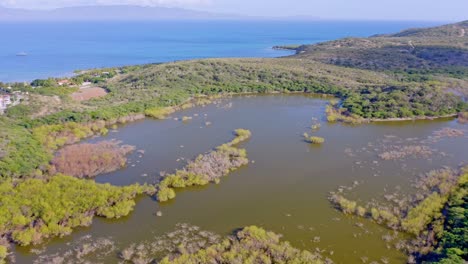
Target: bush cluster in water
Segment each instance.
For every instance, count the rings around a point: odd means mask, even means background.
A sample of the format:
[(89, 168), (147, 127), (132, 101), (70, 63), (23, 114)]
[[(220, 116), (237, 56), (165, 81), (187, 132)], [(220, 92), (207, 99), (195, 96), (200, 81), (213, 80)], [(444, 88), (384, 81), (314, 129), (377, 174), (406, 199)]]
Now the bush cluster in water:
[(231, 237), (226, 239), (219, 243), (193, 253), (182, 253), (174, 257), (167, 257), (158, 263), (163, 264), (175, 264), (198, 263), (250, 263), (254, 264), (269, 263), (299, 263), (318, 264), (331, 263), (330, 259), (324, 260), (320, 255), (312, 253), (308, 251), (302, 251), (292, 247), (289, 243), (280, 241), (280, 236), (272, 232), (268, 232), (261, 228), (254, 226), (248, 226), (237, 232)]
[(167, 256), (170, 258), (183, 254), (191, 254), (220, 242), (222, 237), (212, 232), (200, 229), (200, 227), (182, 223), (176, 225), (176, 229), (161, 236), (154, 237), (153, 239), (142, 242), (132, 244), (120, 251), (120, 258), (131, 263), (159, 263), (158, 261)]
[(306, 133), (303, 134), (305, 135), (303, 135), (306, 142), (313, 144), (321, 144), (325, 142), (325, 139), (321, 137), (315, 136), (310, 136)]
[(217, 147), (215, 150), (203, 155), (199, 155), (194, 161), (189, 162), (185, 168), (177, 171), (173, 174), (167, 176), (158, 184), (157, 197), (159, 201), (163, 202), (175, 198), (175, 188), (182, 188), (190, 186), (199, 186), (208, 184), (210, 182), (219, 182), (219, 178), (244, 165), (248, 164), (247, 154), (245, 149), (237, 148), (235, 145), (250, 138), (251, 134), (249, 130), (241, 129), (237, 129), (235, 132), (235, 138), (230, 142)]
[(174, 112), (174, 109), (170, 107), (154, 107), (145, 110), (145, 115), (156, 119), (165, 119), (167, 116), (168, 115)]
[(333, 263), (330, 259), (322, 257), (319, 250), (315, 253), (294, 248), (289, 243), (279, 240), (282, 236), (255, 226), (249, 226), (235, 231), (233, 235), (223, 238), (214, 233), (200, 229), (200, 227), (182, 223), (176, 225), (176, 229), (161, 236), (156, 236), (148, 240), (136, 242), (124, 248), (118, 248), (118, 244), (110, 238), (93, 238), (89, 235), (67, 244), (65, 253), (62, 251), (41, 255), (33, 263), (75, 263), (104, 262), (119, 252), (118, 257), (125, 263), (145, 264), (150, 263), (184, 264), (193, 263), (224, 263), (229, 264), (240, 263), (262, 264), (269, 263), (328, 264)]
[(126, 156), (136, 148), (134, 146), (126, 145), (120, 145), (120, 141), (103, 141), (98, 143), (92, 144), (87, 143), (83, 144), (78, 144), (67, 146), (60, 150), (51, 162), (51, 167), (48, 172), (54, 175), (56, 170), (56, 172), (81, 178), (89, 177), (93, 177), (103, 173), (107, 173), (116, 170), (125, 166), (127, 161)]
[(450, 169), (433, 170), (422, 177), (415, 183), (418, 193), (402, 199), (396, 199), (392, 194), (386, 197), (393, 202), (394, 206), (379, 205), (375, 206), (368, 206), (369, 210), (353, 201), (349, 200), (337, 193), (332, 193), (330, 200), (338, 209), (347, 214), (353, 214), (370, 218), (379, 223), (385, 224), (390, 228), (410, 233), (417, 237), (407, 243), (406, 248), (410, 255), (409, 262), (413, 263), (415, 259), (433, 261), (437, 259), (446, 259), (444, 263), (463, 263), (459, 261), (468, 256), (466, 239), (464, 237), (468, 229), (468, 225), (466, 221), (466, 212), (468, 188), (468, 168), (463, 168), (460, 173)]

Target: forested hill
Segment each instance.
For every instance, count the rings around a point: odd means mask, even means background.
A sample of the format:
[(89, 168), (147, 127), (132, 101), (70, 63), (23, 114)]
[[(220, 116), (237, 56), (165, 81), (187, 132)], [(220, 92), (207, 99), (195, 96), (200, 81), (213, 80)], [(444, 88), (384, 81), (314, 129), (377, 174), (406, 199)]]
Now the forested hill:
[(465, 37), (466, 39), (468, 32), (468, 20), (457, 23), (450, 24), (437, 27), (427, 28), (416, 28), (404, 30), (398, 33), (389, 35), (387, 36), (394, 37), (458, 37), (460, 38)]
[(348, 38), (311, 45), (305, 45), (298, 48), (298, 57), (341, 66), (380, 71), (395, 71), (433, 73), (440, 73), (462, 77), (466, 77), (468, 64), (468, 20), (462, 22), (431, 28), (409, 29), (396, 34), (384, 35), (378, 35), (368, 38)]

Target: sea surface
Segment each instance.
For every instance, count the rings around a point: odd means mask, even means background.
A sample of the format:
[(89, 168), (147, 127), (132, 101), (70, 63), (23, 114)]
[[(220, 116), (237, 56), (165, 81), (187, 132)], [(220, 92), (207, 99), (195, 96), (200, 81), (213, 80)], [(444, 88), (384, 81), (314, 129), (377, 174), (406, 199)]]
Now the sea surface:
[[(0, 82), (29, 81), (34, 79), (72, 75), (74, 70), (81, 69), (174, 61), (179, 60), (214, 57), (274, 57), (290, 55), (292, 51), (278, 51), (271, 48), (276, 45), (315, 43), (349, 36), (362, 37), (380, 33), (390, 33), (413, 27), (433, 26), (445, 23), (408, 21), (404, 22), (319, 21), (297, 22), (273, 21), (160, 21), (156, 22), (46, 22), (0, 23)], [(24, 52), (28, 56), (16, 56)]]

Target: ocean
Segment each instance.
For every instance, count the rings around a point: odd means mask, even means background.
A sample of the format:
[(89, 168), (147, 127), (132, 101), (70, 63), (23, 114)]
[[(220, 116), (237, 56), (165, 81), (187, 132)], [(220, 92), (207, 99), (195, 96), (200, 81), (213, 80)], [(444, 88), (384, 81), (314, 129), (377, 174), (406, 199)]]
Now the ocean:
[[(349, 21), (297, 21), (293, 22), (279, 21), (155, 21), (151, 22), (40, 22), (0, 23), (0, 82), (29, 81), (39, 78), (66, 76), (72, 75), (74, 70), (104, 67), (129, 65), (215, 57), (276, 57), (290, 55), (291, 51), (272, 50), (272, 46), (278, 45), (314, 43), (346, 37), (363, 37), (383, 33), (390, 33), (413, 27), (433, 26), (445, 23), (408, 21), (403, 22)], [(17, 56), (24, 52), (28, 56)]]

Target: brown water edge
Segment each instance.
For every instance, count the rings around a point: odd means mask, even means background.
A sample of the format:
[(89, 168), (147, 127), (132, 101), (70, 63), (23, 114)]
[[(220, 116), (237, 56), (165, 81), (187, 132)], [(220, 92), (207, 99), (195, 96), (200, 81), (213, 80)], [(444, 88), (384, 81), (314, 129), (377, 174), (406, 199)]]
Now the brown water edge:
[[(146, 119), (120, 127), (118, 132), (88, 141), (95, 142), (114, 138), (144, 150), (145, 154), (135, 153), (130, 156), (128, 168), (97, 177), (95, 181), (123, 185), (138, 182), (153, 182), (157, 180), (160, 171), (172, 172), (184, 165), (183, 161), (176, 161), (182, 157), (190, 159), (232, 139), (232, 131), (240, 127), (252, 130), (252, 138), (241, 146), (248, 150), (249, 159), (255, 162), (222, 179), (220, 184), (180, 191), (174, 201), (161, 204), (146, 197), (140, 198), (134, 212), (127, 217), (117, 220), (109, 220), (96, 218), (92, 226), (79, 229), (70, 236), (50, 241), (45, 253), (64, 252), (67, 248), (66, 244), (88, 234), (98, 237), (112, 237), (120, 248), (171, 231), (177, 223), (186, 222), (225, 236), (237, 228), (254, 224), (284, 235), (284, 239), (290, 241), (293, 246), (314, 251), (316, 247), (328, 250), (325, 254), (338, 263), (361, 263), (360, 257), (367, 256), (370, 262), (385, 257), (392, 263), (404, 263), (406, 257), (394, 249), (387, 249), (387, 244), (380, 238), (390, 231), (367, 220), (342, 215), (331, 206), (327, 200), (328, 193), (341, 185), (350, 185), (356, 180), (360, 184), (348, 194), (350, 198), (365, 201), (378, 196), (398, 185), (410, 192), (409, 183), (418, 174), (442, 166), (457, 166), (467, 155), (467, 136), (442, 139), (430, 146), (447, 153), (447, 156), (434, 155), (429, 159), (421, 158), (387, 161), (380, 160), (368, 143), (382, 140), (386, 134), (403, 138), (427, 138), (435, 131), (445, 127), (467, 129), (455, 121), (415, 121), (380, 123), (355, 126), (325, 123), (324, 111), (327, 101), (300, 95), (235, 96), (218, 104), (195, 108), (176, 113), (172, 117), (193, 116), (192, 120), (185, 123), (171, 119), (160, 121)], [(314, 146), (304, 142), (302, 136), (304, 132), (326, 138), (322, 146)], [(21, 248), (16, 251), (18, 263), (30, 263), (36, 256), (27, 252), (31, 248)], [(314, 134), (310, 130), (313, 116), (321, 121), (322, 127)], [(99, 262), (116, 263), (116, 252)], [(344, 153), (347, 148), (354, 150), (354, 157)], [(364, 223), (364, 228), (358, 227), (355, 223)], [(163, 212), (161, 217), (156, 216), (157, 211)], [(213, 123), (206, 127), (206, 121)]]

